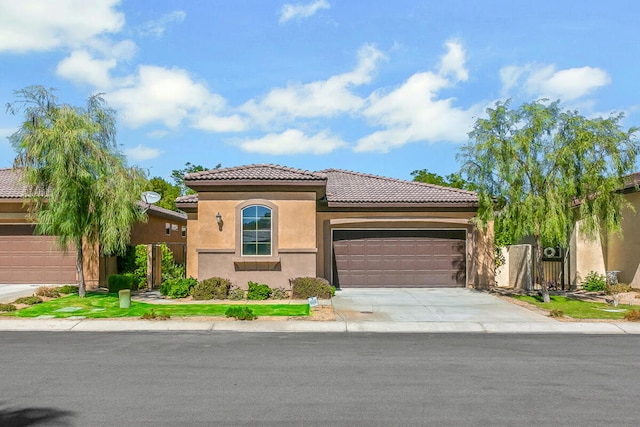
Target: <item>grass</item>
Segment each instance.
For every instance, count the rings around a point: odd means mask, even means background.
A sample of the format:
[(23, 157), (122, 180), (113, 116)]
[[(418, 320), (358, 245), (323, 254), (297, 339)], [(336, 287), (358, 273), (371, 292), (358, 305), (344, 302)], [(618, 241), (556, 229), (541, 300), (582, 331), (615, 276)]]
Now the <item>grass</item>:
[[(117, 294), (88, 293), (84, 299), (74, 295), (59, 298), (13, 312), (0, 314), (6, 316), (33, 318), (41, 316), (52, 316), (56, 318), (81, 317), (90, 318), (107, 318), (140, 317), (149, 312), (153, 309), (158, 316), (182, 317), (205, 316), (219, 316), (224, 317), (228, 308), (237, 305), (244, 306), (244, 304), (153, 304), (131, 301), (131, 306), (128, 310), (119, 308), (119, 300)], [(251, 310), (258, 316), (309, 316), (309, 305), (299, 305), (277, 304), (266, 305), (251, 305)]]
[(627, 312), (640, 309), (638, 306), (620, 305), (615, 307), (608, 304), (585, 301), (569, 298), (562, 296), (554, 296), (550, 296), (551, 302), (547, 303), (542, 302), (542, 297), (536, 296), (513, 296), (513, 298), (532, 304), (542, 309), (550, 311), (559, 310), (569, 317), (579, 319), (599, 319), (620, 320), (624, 318)]

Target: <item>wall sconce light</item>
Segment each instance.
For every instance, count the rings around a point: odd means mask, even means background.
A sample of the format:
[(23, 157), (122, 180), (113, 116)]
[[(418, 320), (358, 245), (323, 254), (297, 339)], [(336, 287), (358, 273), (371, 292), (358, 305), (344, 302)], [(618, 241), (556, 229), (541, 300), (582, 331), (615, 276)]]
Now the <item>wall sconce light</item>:
[(222, 231), (223, 222), (222, 217), (222, 215), (218, 212), (216, 215), (216, 222), (218, 225), (220, 231)]

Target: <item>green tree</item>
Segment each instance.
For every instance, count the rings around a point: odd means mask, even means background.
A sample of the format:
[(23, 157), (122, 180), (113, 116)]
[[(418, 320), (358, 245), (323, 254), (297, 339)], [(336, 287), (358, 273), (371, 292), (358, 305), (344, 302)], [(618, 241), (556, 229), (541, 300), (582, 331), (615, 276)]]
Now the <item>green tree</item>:
[(475, 184), (465, 180), (460, 173), (452, 173), (444, 177), (436, 173), (430, 172), (426, 169), (422, 169), (420, 170), (414, 170), (411, 174), (414, 182), (420, 182), (455, 188), (473, 191), (475, 190)]
[(541, 285), (544, 301), (549, 302), (548, 286), (543, 280), (542, 257), (543, 246), (566, 245), (569, 230), (580, 220), (580, 231), (588, 238), (594, 238), (600, 233), (620, 231), (621, 210), (627, 203), (619, 191), (623, 186), (625, 176), (633, 170), (639, 145), (635, 137), (637, 127), (625, 131), (621, 127), (622, 114), (602, 118), (588, 119), (573, 111), (562, 111), (558, 102), (547, 103), (543, 100), (524, 104), (516, 109), (511, 109), (509, 101), (496, 103), (495, 108), (487, 109), (488, 119), (478, 119), (469, 135), (471, 139), (458, 156), (463, 162), (463, 170), (470, 181), (477, 185), (480, 199), (479, 217), (484, 224), (496, 217), (515, 240), (531, 235), (535, 240), (537, 273), (536, 281)]
[[(200, 165), (196, 165), (186, 162), (185, 167), (180, 169), (172, 170), (171, 176), (176, 186), (178, 186), (180, 190), (180, 195), (195, 194), (195, 191), (187, 187), (184, 183), (184, 177), (186, 174), (208, 170), (210, 170)], [(214, 169), (218, 169), (222, 166), (219, 162)]]
[(161, 200), (154, 205), (173, 211), (180, 211), (176, 208), (175, 199), (181, 195), (181, 190), (179, 186), (172, 184), (160, 177), (154, 177), (149, 180), (146, 189), (156, 192), (162, 196)]
[(84, 253), (83, 246), (90, 248), (99, 246), (102, 254), (123, 253), (130, 238), (130, 228), (142, 216), (136, 204), (145, 182), (144, 175), (139, 169), (127, 167), (125, 159), (116, 145), (115, 114), (99, 95), (89, 97), (85, 109), (60, 103), (51, 91), (39, 86), (31, 86), (15, 92), (16, 101), (7, 105), (7, 109), (11, 114), (24, 113), (24, 121), (18, 130), (9, 138), (17, 153), (14, 165), (22, 171), (23, 179), (28, 188), (31, 201), (29, 205), (30, 214), (36, 222), (36, 233), (56, 236), (60, 247), (66, 250), (72, 245), (77, 251), (77, 269), (79, 281), (79, 295), (83, 298), (86, 289), (83, 268)]

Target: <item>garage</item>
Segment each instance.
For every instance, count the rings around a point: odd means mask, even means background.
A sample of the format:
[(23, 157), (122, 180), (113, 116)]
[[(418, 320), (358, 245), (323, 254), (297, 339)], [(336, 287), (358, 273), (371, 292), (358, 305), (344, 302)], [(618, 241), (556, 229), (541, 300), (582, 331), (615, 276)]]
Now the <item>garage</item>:
[(466, 287), (466, 230), (455, 229), (423, 230), (412, 229), (356, 230), (334, 229), (333, 234), (333, 283), (339, 288), (372, 287), (420, 287), (425, 288), (448, 287)]
[(0, 225), (0, 284), (68, 284), (76, 282), (76, 252), (71, 250), (66, 253), (56, 248), (54, 237), (33, 235), (34, 225)]

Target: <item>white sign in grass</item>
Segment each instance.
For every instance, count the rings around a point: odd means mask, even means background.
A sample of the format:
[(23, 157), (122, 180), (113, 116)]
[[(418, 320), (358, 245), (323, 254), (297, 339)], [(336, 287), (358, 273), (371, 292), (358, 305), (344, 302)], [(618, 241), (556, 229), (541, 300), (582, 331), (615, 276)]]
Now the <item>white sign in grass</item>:
[(319, 305), (318, 302), (318, 298), (316, 297), (309, 297), (308, 300), (309, 306), (312, 307), (316, 307)]

